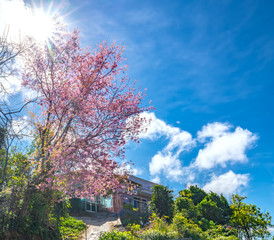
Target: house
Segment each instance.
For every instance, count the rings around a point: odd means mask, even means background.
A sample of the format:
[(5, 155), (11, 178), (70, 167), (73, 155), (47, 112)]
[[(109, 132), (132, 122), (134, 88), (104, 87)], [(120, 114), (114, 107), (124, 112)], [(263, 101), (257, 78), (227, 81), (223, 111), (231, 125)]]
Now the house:
[(157, 184), (135, 176), (131, 175), (130, 174), (129, 179), (134, 187), (132, 190), (126, 193), (115, 193), (107, 197), (96, 197), (93, 199), (81, 199), (81, 208), (87, 212), (91, 212), (106, 211), (115, 213), (120, 212), (123, 208), (125, 204), (129, 204), (141, 212), (145, 212), (148, 206), (149, 201), (151, 201), (152, 195), (152, 187)]

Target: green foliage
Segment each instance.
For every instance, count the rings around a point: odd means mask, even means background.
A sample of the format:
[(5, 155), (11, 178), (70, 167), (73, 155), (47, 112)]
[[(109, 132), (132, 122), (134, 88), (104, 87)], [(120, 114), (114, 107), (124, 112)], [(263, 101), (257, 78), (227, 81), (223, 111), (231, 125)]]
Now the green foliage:
[(86, 224), (82, 222), (84, 221), (78, 220), (72, 217), (67, 217), (65, 218), (61, 217), (60, 220), (59, 230), (61, 235), (61, 238), (64, 240), (69, 239), (73, 240), (74, 239), (78, 239), (82, 231), (86, 229)]
[(60, 239), (60, 234), (59, 229), (60, 217), (68, 217), (68, 209), (70, 206), (67, 201), (55, 203), (53, 200), (60, 199), (60, 195), (57, 191), (47, 190), (42, 192), (35, 187), (29, 184), (29, 180), (32, 169), (31, 163), (27, 154), (17, 153), (14, 149), (8, 157), (8, 162), (6, 170), (6, 176), (4, 188), (1, 193), (0, 204), (0, 238), (15, 239)]
[(133, 205), (129, 204), (125, 204), (124, 207), (124, 209), (129, 210), (133, 210), (134, 209)]
[(194, 205), (196, 205), (202, 201), (207, 195), (208, 194), (196, 185), (194, 187), (193, 185), (188, 188), (189, 189), (182, 190), (178, 193), (183, 197), (186, 197), (191, 199), (193, 201)]
[(198, 208), (201, 214), (205, 219), (214, 221), (214, 222), (218, 224), (219, 223), (223, 223), (223, 220), (222, 209), (217, 206), (216, 202), (215, 202), (210, 199), (205, 198), (198, 204)]
[(270, 236), (268, 229), (271, 225), (271, 217), (268, 212), (266, 213), (262, 213), (259, 207), (251, 204), (246, 204), (242, 201), (247, 197), (242, 197), (236, 194), (237, 195), (232, 195), (232, 201), (231, 206), (232, 214), (230, 222), (231, 222), (231, 225), (237, 229), (239, 234), (243, 234), (246, 239), (251, 239), (255, 237), (259, 237), (264, 238)]
[[(216, 224), (227, 224), (231, 215), (231, 210), (227, 200), (222, 194), (220, 195), (217, 194), (213, 192), (209, 192), (211, 193), (204, 198), (204, 199), (208, 201), (210, 201), (216, 203), (216, 213), (215, 213), (217, 216), (215, 216), (216, 220), (212, 219)], [(221, 214), (221, 216), (219, 216), (218, 218), (218, 214)], [(218, 213), (217, 212), (221, 211)]]
[(185, 216), (180, 213), (179, 213), (174, 216), (172, 226), (175, 231), (178, 232), (179, 237), (184, 238), (191, 238), (194, 240), (206, 239), (205, 238), (205, 236), (201, 228), (191, 220), (188, 220)]
[(1, 150), (4, 146), (5, 138), (7, 134), (7, 130), (4, 128), (0, 126), (0, 148)]
[(205, 232), (209, 239), (239, 239), (236, 236), (236, 230), (231, 228), (227, 226), (218, 225), (209, 229)]
[(239, 238), (235, 236), (218, 236), (214, 238), (209, 238), (209, 240), (239, 240)]
[(102, 233), (99, 238), (99, 240), (136, 240), (140, 239), (147, 240), (161, 240), (172, 239), (176, 239), (177, 237), (176, 233), (172, 231), (167, 232), (159, 229), (149, 229), (151, 230), (146, 230), (143, 232), (137, 235), (135, 235), (130, 231), (120, 232), (116, 230), (109, 232)]
[(140, 225), (136, 224), (128, 224), (127, 227), (132, 234), (135, 235), (136, 235), (139, 230), (140, 232), (141, 227), (140, 229)]
[(200, 227), (191, 220), (188, 220), (183, 214), (179, 213), (174, 216), (172, 226), (175, 231), (178, 232), (179, 237), (184, 238), (191, 238), (194, 240), (199, 240), (206, 239), (206, 235), (205, 235)]
[(132, 208), (131, 208), (132, 210), (127, 209), (123, 209), (121, 213), (120, 214), (120, 218), (123, 226), (127, 226), (130, 224), (138, 224), (143, 225), (147, 222), (149, 217), (149, 213), (147, 212), (143, 212), (143, 213), (138, 211), (138, 209)]
[(148, 240), (161, 240), (172, 239), (176, 239), (177, 237), (177, 233), (175, 232), (162, 232), (158, 230), (145, 230), (140, 237), (141, 239)]
[(175, 212), (178, 213), (182, 213), (186, 216), (185, 217), (193, 220), (197, 218), (198, 215), (198, 211), (191, 198), (183, 197), (178, 197), (175, 201)]
[(161, 185), (154, 185), (152, 189), (152, 199), (150, 205), (151, 210), (157, 214), (160, 218), (164, 216), (167, 216), (167, 222), (171, 222), (173, 217), (173, 213), (174, 203), (172, 193), (174, 192), (166, 187)]
[[(138, 225), (129, 225), (131, 232), (119, 233), (115, 232), (110, 234), (107, 239), (153, 239), (158, 240), (167, 239), (190, 238), (193, 240), (238, 240), (243, 238), (248, 240), (258, 238), (256, 237), (264, 238), (269, 236), (267, 229), (271, 224), (271, 218), (268, 213), (261, 213), (260, 208), (250, 204), (248, 205), (242, 202), (245, 198), (233, 194), (231, 207), (228, 203), (225, 197), (212, 192), (206, 195), (204, 191), (195, 186), (180, 192), (180, 196), (175, 201), (174, 205), (175, 211), (175, 215), (172, 222), (168, 222), (168, 218), (164, 214), (160, 218), (159, 210), (159, 206), (163, 206), (163, 202), (160, 201), (160, 196), (165, 196), (161, 193), (168, 191), (166, 187), (161, 186), (154, 189), (154, 197), (157, 196), (154, 200), (159, 205), (150, 218), (152, 223), (149, 229), (142, 231)], [(227, 225), (230, 221), (231, 226)], [(173, 208), (172, 203), (170, 208)], [(204, 197), (201, 201), (202, 195)]]
[(168, 217), (164, 216), (161, 218), (160, 218), (155, 214), (157, 213), (152, 213), (151, 217), (150, 218), (150, 219), (152, 223), (153, 229), (159, 231), (163, 232), (167, 232), (171, 230), (170, 229), (169, 225), (166, 220), (167, 218)]
[(201, 218), (197, 223), (202, 230), (205, 231), (209, 229), (211, 229), (215, 227), (215, 223), (211, 220), (210, 221), (204, 218)]
[(105, 232), (100, 234), (99, 240), (132, 240), (137, 239), (139, 238), (135, 238), (130, 231), (120, 232), (116, 230), (114, 230), (110, 232)]

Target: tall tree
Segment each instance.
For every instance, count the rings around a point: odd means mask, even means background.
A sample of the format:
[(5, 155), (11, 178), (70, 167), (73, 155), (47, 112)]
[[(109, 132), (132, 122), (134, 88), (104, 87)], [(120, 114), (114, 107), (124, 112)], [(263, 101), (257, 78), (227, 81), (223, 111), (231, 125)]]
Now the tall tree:
[(268, 229), (271, 225), (271, 217), (268, 212), (266, 213), (262, 213), (260, 208), (254, 205), (244, 203), (243, 200), (247, 197), (242, 197), (236, 194), (237, 195), (232, 195), (232, 199), (231, 208), (232, 210), (231, 223), (238, 231), (239, 235), (243, 234), (247, 240), (253, 239), (257, 237), (264, 238), (270, 235)]
[(201, 215), (205, 218), (209, 220), (213, 220), (215, 223), (219, 224), (223, 224), (228, 223), (231, 213), (230, 207), (225, 197), (221, 194), (220, 196), (214, 192), (210, 192), (198, 205)]
[(191, 198), (194, 204), (195, 205), (196, 205), (202, 201), (207, 195), (208, 194), (196, 185), (192, 185), (187, 189), (182, 190), (178, 193), (183, 197), (186, 197)]
[(88, 197), (92, 195), (107, 194), (109, 190), (114, 191), (123, 187), (122, 180), (126, 177), (119, 173), (120, 165), (114, 160), (124, 156), (124, 146), (127, 140), (137, 140), (142, 120), (138, 114), (148, 109), (140, 107), (143, 93), (138, 92), (125, 74), (126, 66), (122, 64), (123, 47), (101, 43), (92, 54), (89, 49), (81, 49), (80, 44), (79, 32), (75, 31), (71, 33), (63, 32), (57, 35), (45, 46), (35, 45), (24, 55), (25, 65), (23, 76), (23, 85), (37, 93), (38, 97), (36, 101), (37, 107), (29, 111), (30, 123), (35, 131), (37, 151), (33, 157), (34, 165), (34, 174), (30, 184), (42, 190), (48, 188), (58, 189), (67, 196), (76, 197)]
[[(2, 151), (0, 159), (0, 190), (1, 192), (6, 184), (6, 173), (8, 162), (8, 157), (15, 140), (19, 138), (20, 136), (19, 132), (14, 130), (14, 121), (18, 119), (19, 115), (24, 108), (28, 103), (28, 102), (25, 103), (9, 104), (7, 100), (10, 96), (11, 92), (9, 88), (11, 84), (10, 77), (16, 77), (17, 73), (16, 67), (14, 66), (17, 58), (30, 46), (30, 41), (24, 39), (18, 42), (14, 42), (9, 39), (9, 28), (7, 27), (0, 37), (0, 151)], [(16, 108), (13, 106), (16, 105)]]
[(176, 213), (183, 213), (186, 217), (186, 218), (194, 220), (196, 219), (198, 215), (198, 211), (197, 208), (194, 204), (191, 198), (185, 197), (178, 197), (175, 201), (175, 209)]
[(172, 194), (174, 192), (166, 187), (161, 185), (156, 185), (152, 187), (152, 199), (150, 205), (151, 206), (151, 210), (157, 214), (160, 218), (164, 216), (168, 217), (167, 220), (167, 222), (171, 222), (173, 217), (174, 207), (174, 202)]

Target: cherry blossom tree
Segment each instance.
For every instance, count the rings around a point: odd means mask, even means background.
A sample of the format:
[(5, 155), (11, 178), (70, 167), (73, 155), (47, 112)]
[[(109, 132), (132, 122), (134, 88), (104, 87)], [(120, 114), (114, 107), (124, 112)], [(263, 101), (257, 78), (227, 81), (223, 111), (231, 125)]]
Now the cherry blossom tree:
[(35, 137), (36, 149), (32, 157), (33, 165), (33, 175), (29, 185), (35, 186), (41, 190), (48, 189), (55, 189), (71, 197), (89, 197), (93, 195), (101, 195), (108, 194), (110, 190), (114, 191), (123, 188), (127, 178), (125, 174), (121, 174), (119, 170), (122, 166), (115, 160), (124, 157), (125, 145), (128, 140), (138, 141), (138, 137), (143, 120), (138, 114), (149, 109), (149, 107), (141, 107), (141, 102), (145, 94), (135, 89), (135, 82), (131, 83), (126, 74), (127, 66), (123, 64), (123, 47), (114, 44), (110, 45), (104, 42), (98, 46), (94, 52), (80, 47), (79, 32), (73, 30), (73, 33), (64, 32), (58, 35), (44, 46), (35, 44), (24, 56), (25, 66), (23, 73), (23, 86), (37, 93), (36, 107), (29, 108), (29, 119)]

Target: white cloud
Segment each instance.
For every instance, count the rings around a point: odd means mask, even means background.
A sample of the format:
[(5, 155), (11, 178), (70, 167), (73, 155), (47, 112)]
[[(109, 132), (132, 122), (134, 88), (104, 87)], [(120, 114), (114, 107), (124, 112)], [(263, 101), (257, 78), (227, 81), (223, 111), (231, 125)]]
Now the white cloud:
[(154, 177), (156, 178), (151, 179), (151, 182), (158, 184), (160, 184), (161, 183), (160, 178), (159, 176)]
[[(140, 136), (140, 138), (154, 140), (154, 141), (161, 137), (165, 137), (168, 141), (165, 147), (160, 150), (152, 158), (149, 164), (149, 170), (152, 180), (156, 182), (160, 181), (161, 174), (171, 181), (182, 183), (187, 182), (192, 184), (197, 181), (198, 170), (201, 172), (219, 166), (225, 167), (229, 163), (234, 163), (238, 162), (243, 163), (248, 161), (246, 154), (247, 150), (252, 147), (258, 138), (258, 136), (246, 129), (239, 127), (234, 128), (231, 124), (217, 122), (203, 126), (201, 131), (197, 131), (197, 138), (193, 139), (190, 133), (182, 130), (178, 127), (174, 127), (157, 118), (154, 113), (143, 113), (141, 117), (145, 118), (148, 122), (149, 118), (151, 123), (146, 125), (147, 131)], [(211, 190), (220, 193), (229, 194), (237, 191), (242, 187), (246, 186), (249, 180), (249, 174), (236, 174), (230, 171), (222, 175), (218, 176), (213, 175), (210, 182), (203, 187), (207, 191)], [(181, 158), (181, 154), (192, 149), (197, 142), (204, 143), (204, 148), (199, 150), (198, 155), (194, 162), (190, 165), (184, 166)]]
[(229, 124), (225, 123), (215, 122), (216, 123), (208, 124), (207, 125), (202, 127), (202, 131), (198, 131), (197, 136), (197, 137), (200, 142), (204, 142), (206, 139), (207, 138), (214, 138), (214, 139), (222, 136), (231, 129), (232, 126)]
[(258, 138), (256, 134), (254, 134), (247, 130), (242, 129), (241, 127), (237, 127), (234, 132), (228, 132), (232, 127), (231, 125), (219, 123), (213, 123), (203, 127), (202, 131), (198, 132), (198, 140), (204, 142), (206, 138), (211, 138), (210, 142), (206, 143), (205, 148), (198, 151), (198, 155), (194, 164), (192, 166), (197, 167), (201, 170), (204, 169), (210, 169), (219, 165), (220, 166), (225, 167), (228, 162), (233, 163), (238, 162), (243, 163), (248, 161), (247, 157), (245, 153), (247, 149), (251, 148)]
[(15, 134), (22, 137), (27, 140), (31, 140), (32, 136), (32, 131), (30, 123), (29, 125), (29, 120), (27, 116), (23, 116), (17, 119), (12, 121), (12, 123), (14, 134)]
[(143, 174), (143, 170), (139, 168), (130, 167), (132, 168), (130, 170), (134, 176), (141, 175)]
[(140, 138), (153, 140), (162, 136), (170, 137), (176, 134), (178, 134), (180, 133), (180, 129), (176, 127), (171, 126), (167, 124), (163, 121), (157, 118), (154, 113), (142, 112), (144, 113), (141, 113), (140, 117), (146, 119), (147, 125), (146, 123), (143, 127), (144, 131), (143, 132), (140, 136)]
[(0, 98), (3, 100), (8, 100), (8, 97), (13, 94), (17, 93), (21, 88), (21, 80), (16, 76), (9, 76), (6, 78), (1, 78), (0, 91)]
[(145, 118), (149, 124), (142, 126), (148, 130), (141, 134), (139, 138), (154, 140), (161, 137), (165, 137), (169, 140), (166, 146), (153, 157), (149, 165), (150, 175), (154, 176), (156, 175), (163, 174), (169, 179), (173, 181), (181, 182), (184, 170), (184, 169), (180, 160), (179, 157), (182, 152), (187, 151), (195, 145), (195, 142), (192, 138), (191, 134), (178, 128), (167, 124), (163, 121), (157, 118), (154, 113), (142, 113), (141, 117)]
[(169, 179), (173, 181), (180, 182), (181, 178), (183, 174), (183, 169), (181, 163), (181, 162), (178, 157), (179, 156), (174, 155), (170, 152), (165, 153), (159, 152), (154, 156), (153, 156), (152, 160), (149, 165), (150, 174), (153, 175), (158, 175), (162, 173)]
[(193, 147), (194, 142), (192, 138), (191, 134), (185, 131), (181, 131), (180, 133), (172, 135), (168, 144), (165, 148), (164, 150), (167, 151), (172, 151), (176, 149), (177, 148), (179, 152), (182, 152), (184, 150), (188, 150), (192, 145)]
[(116, 169), (116, 173), (119, 174), (124, 175), (125, 173), (130, 174), (135, 176), (144, 174), (142, 169), (133, 167), (133, 165), (132, 164), (124, 163), (125, 164), (121, 164), (120, 168)]
[(220, 194), (222, 193), (227, 196), (233, 193), (235, 193), (239, 192), (240, 188), (245, 187), (246, 187), (249, 181), (249, 174), (236, 174), (232, 171), (231, 170), (226, 173), (219, 176), (217, 176), (213, 175), (210, 182), (206, 184), (203, 188), (206, 192), (212, 191), (217, 193)]

